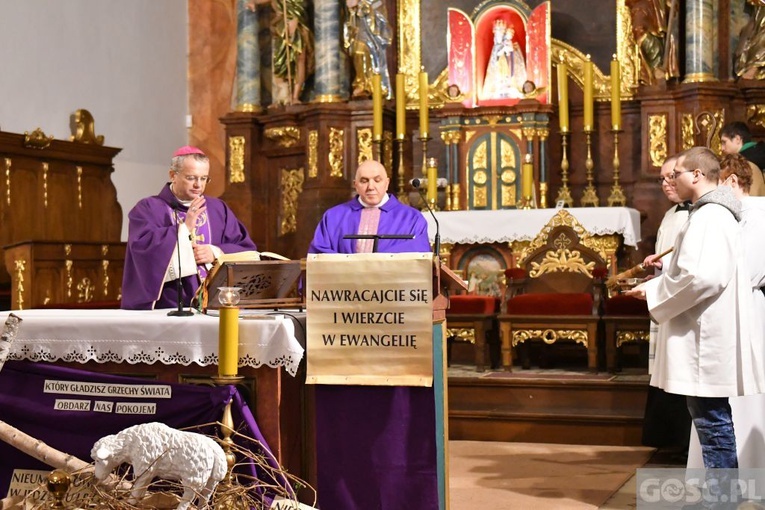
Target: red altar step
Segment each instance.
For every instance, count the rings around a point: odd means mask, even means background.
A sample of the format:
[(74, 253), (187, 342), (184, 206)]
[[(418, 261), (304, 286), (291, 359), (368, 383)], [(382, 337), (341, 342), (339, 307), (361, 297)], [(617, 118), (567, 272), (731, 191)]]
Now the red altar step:
[(454, 375), (453, 369), (449, 378), (449, 439), (464, 440), (534, 442), (547, 443), (636, 446), (640, 445), (643, 415), (648, 388), (648, 375), (625, 375), (576, 373), (556, 371), (519, 371), (511, 373), (495, 372), (484, 374)]

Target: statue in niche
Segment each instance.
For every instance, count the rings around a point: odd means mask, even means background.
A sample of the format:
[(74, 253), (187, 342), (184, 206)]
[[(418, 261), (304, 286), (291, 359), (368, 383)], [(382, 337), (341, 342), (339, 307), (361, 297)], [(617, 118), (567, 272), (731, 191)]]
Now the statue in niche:
[(352, 97), (370, 97), (372, 93), (372, 74), (377, 73), (381, 74), (382, 96), (390, 99), (392, 95), (386, 52), (391, 42), (392, 35), (387, 19), (386, 9), (382, 0), (346, 0), (348, 14), (343, 28), (344, 46), (352, 60), (355, 73), (352, 88)]
[(514, 29), (507, 26), (503, 18), (495, 21), (493, 30), (494, 42), (487, 66), (483, 88), (482, 99), (489, 99), (522, 98), (524, 95), (522, 89), (527, 77), (525, 60), (519, 44), (514, 39)]
[(754, 10), (748, 22), (741, 31), (735, 54), (734, 66), (736, 75), (745, 79), (765, 79), (765, 2), (761, 0), (747, 0)]
[(307, 0), (271, 0), (271, 5), (274, 10), (274, 18), (271, 25), (271, 29), (273, 36), (273, 72), (275, 77), (281, 79), (288, 91), (282, 92), (274, 91), (274, 103), (287, 103), (292, 104), (299, 103), (307, 79), (314, 71), (314, 38), (310, 25)]
[(631, 15), (633, 36), (639, 48), (641, 67), (639, 74), (639, 82), (646, 84), (652, 84), (661, 79), (665, 80), (679, 76), (678, 50), (677, 46), (678, 8), (678, 0), (626, 0), (626, 5), (629, 9)]

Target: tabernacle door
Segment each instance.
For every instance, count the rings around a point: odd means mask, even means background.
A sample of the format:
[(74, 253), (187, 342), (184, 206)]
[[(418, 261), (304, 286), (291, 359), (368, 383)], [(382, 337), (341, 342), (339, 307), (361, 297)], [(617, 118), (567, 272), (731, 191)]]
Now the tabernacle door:
[(442, 321), (433, 323), (434, 264), (431, 253), (386, 254), (310, 255), (307, 260), (307, 383), (315, 385), (317, 473), (319, 506), (336, 510), (367, 508), (412, 508), (431, 510), (447, 508), (447, 500), (443, 376)]

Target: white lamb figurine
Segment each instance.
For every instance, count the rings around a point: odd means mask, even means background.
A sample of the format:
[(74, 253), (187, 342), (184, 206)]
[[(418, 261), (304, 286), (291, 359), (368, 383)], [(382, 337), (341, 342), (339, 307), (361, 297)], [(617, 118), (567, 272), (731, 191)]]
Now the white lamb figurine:
[(91, 451), (91, 456), (95, 462), (95, 477), (102, 481), (109, 476), (114, 468), (125, 462), (132, 465), (134, 478), (131, 496), (137, 501), (143, 497), (148, 486), (154, 478), (158, 478), (180, 481), (184, 490), (178, 510), (186, 510), (198, 495), (202, 507), (206, 506), (215, 487), (226, 476), (227, 466), (225, 453), (219, 444), (211, 438), (197, 433), (180, 431), (158, 422), (153, 422), (129, 427), (116, 434), (103, 437), (95, 443)]

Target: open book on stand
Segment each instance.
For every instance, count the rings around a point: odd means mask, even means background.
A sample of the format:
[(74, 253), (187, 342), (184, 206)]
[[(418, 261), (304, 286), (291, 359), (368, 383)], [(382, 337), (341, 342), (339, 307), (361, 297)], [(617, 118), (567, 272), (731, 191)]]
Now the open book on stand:
[(269, 252), (247, 251), (221, 255), (215, 261), (197, 295), (197, 299), (202, 311), (220, 308), (218, 297), (220, 287), (239, 287), (241, 299), (238, 305), (241, 308), (296, 308), (304, 306), (305, 301), (298, 283), (305, 270), (305, 260), (291, 260), (278, 254)]

